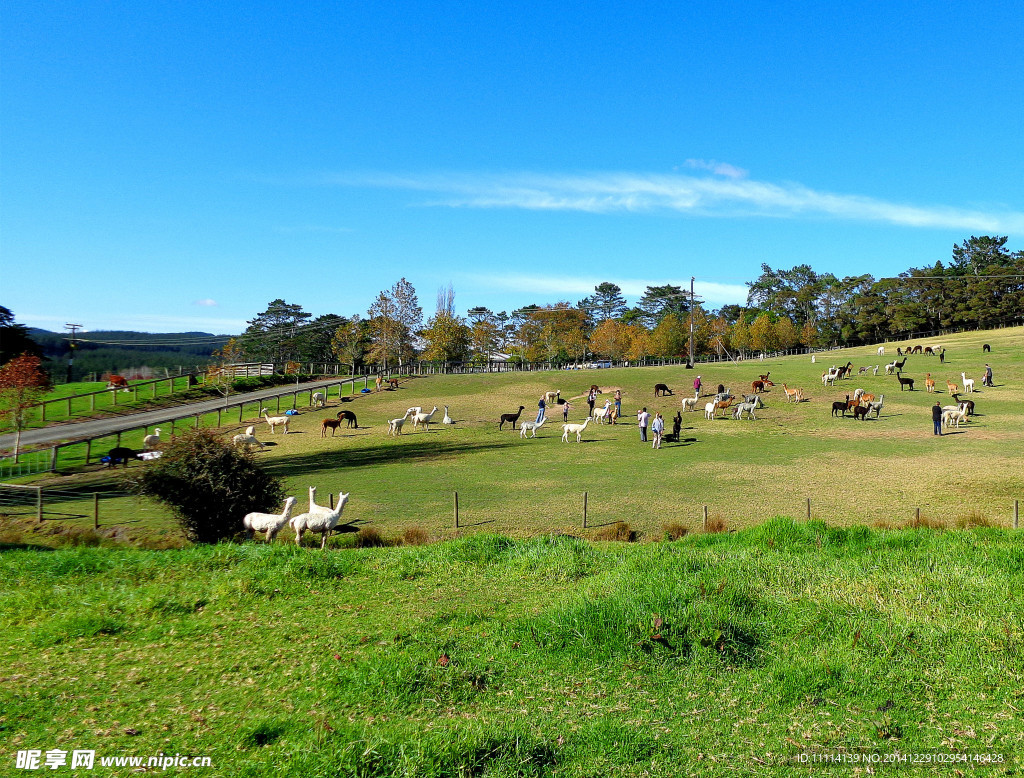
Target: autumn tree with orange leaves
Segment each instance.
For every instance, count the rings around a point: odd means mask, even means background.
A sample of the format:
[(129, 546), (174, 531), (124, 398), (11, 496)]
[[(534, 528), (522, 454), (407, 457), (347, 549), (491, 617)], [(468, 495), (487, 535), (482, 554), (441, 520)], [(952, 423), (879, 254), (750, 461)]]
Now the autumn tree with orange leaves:
[(26, 424), (28, 410), (41, 401), (50, 387), (49, 375), (41, 368), (41, 361), (39, 357), (25, 353), (0, 367), (0, 417), (16, 431), (15, 462), (19, 459), (21, 434)]

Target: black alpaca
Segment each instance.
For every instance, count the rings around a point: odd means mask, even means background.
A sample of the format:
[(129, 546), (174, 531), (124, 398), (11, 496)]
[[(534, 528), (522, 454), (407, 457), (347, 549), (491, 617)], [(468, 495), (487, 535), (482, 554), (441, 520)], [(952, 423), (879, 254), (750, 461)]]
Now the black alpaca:
[(502, 414), (500, 418), (499, 429), (502, 429), (504, 423), (511, 422), (513, 430), (514, 430), (524, 408), (524, 406), (520, 406), (518, 412)]

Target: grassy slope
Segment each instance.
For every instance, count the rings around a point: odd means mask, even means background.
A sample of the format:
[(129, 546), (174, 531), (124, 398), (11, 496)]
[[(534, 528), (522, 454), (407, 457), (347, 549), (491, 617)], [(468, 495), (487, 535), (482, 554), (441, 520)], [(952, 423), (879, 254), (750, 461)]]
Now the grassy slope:
[(426, 547), (323, 554), (287, 546), (235, 545), (167, 551), (64, 549), (51, 552), (5, 551), (0, 556), (0, 773), (11, 767), (18, 748), (94, 748), (102, 755), (173, 753), (212, 756), (214, 767), (203, 775), (417, 776), (794, 774), (785, 761), (791, 752), (811, 747), (1008, 752), (1022, 746), (1020, 700), (1024, 655), (1024, 559), (1016, 533), (987, 529), (950, 533), (840, 529), (776, 520), (738, 534), (692, 536), (676, 543), (596, 546), (569, 537), (512, 540), (486, 535)]
[[(803, 516), (810, 497), (814, 516), (831, 524), (904, 523), (919, 506), (924, 516), (953, 525), (966, 520), (1009, 524), (1013, 501), (1022, 497), (1018, 447), (1024, 428), (1018, 396), (1024, 382), (1023, 329), (944, 337), (949, 359), (941, 369), (936, 358), (911, 356), (905, 369), (923, 391), (925, 371), (932, 371), (942, 392), (900, 392), (894, 377), (858, 375), (834, 388), (821, 386), (820, 374), (830, 363), (852, 361), (855, 366), (885, 364), (872, 347), (821, 354), (815, 365), (806, 357), (704, 366), (693, 372), (680, 367), (416, 378), (402, 384), (401, 390), (365, 396), (343, 406), (358, 413), (360, 428), (322, 439), (319, 422), (337, 409), (307, 410), (293, 422), (293, 434), (271, 436), (262, 424), (257, 433), (272, 446), (259, 456), (304, 500), (307, 485), (316, 484), (320, 493), (351, 492), (347, 517), (373, 523), (387, 535), (418, 524), (436, 536), (453, 536), (452, 493), (458, 490), (462, 524), (470, 529), (520, 536), (555, 530), (581, 530), (583, 493), (587, 492), (591, 526), (623, 519), (650, 536), (659, 536), (664, 522), (700, 525), (703, 505), (733, 528), (751, 526), (775, 515)], [(684, 413), (683, 445), (668, 444), (659, 452), (640, 444), (634, 420), (615, 427), (589, 425), (581, 445), (561, 443), (560, 416), (530, 441), (496, 425), (498, 414), (527, 405), (522, 418), (533, 418), (541, 391), (561, 389), (563, 398), (581, 394), (591, 382), (624, 388), (624, 411), (635, 413), (643, 405), (671, 417), (698, 372), (706, 387), (721, 384), (749, 391), (750, 381), (768, 370), (777, 383), (755, 421), (705, 420), (702, 413)], [(985, 361), (993, 363), (997, 386), (974, 394), (980, 416), (940, 441), (931, 434), (929, 406), (937, 398), (949, 404), (944, 380), (960, 381), (961, 370), (980, 381)], [(451, 429), (436, 423), (428, 433), (410, 429), (400, 438), (386, 437), (386, 422), (413, 405), (429, 407), (449, 405), (457, 424)], [(858, 387), (886, 398), (880, 420), (832, 419), (830, 405)], [(799, 405), (784, 402), (781, 384), (806, 387), (810, 400)], [(60, 479), (58, 487), (102, 485), (107, 473)], [(162, 513), (137, 524), (139, 533), (173, 527)], [(654, 399), (651, 387), (662, 380), (676, 389), (676, 396)], [(575, 400), (570, 419), (579, 422), (586, 414), (586, 403)], [(114, 504), (104, 507), (106, 523), (118, 520)], [(982, 341), (992, 343), (993, 354), (981, 354)], [(91, 517), (91, 507), (83, 503), (79, 512)]]

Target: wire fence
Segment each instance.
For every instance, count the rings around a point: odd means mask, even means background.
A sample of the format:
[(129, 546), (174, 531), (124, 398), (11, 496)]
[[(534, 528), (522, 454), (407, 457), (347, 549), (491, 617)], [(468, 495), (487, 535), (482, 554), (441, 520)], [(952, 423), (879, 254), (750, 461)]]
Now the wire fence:
[[(542, 499), (515, 504), (494, 491), (433, 489), (402, 492), (398, 497), (383, 489), (378, 496), (361, 496), (345, 507), (337, 532), (356, 532), (367, 525), (394, 534), (410, 527), (422, 528), (435, 537), (481, 532), (511, 533), (580, 532), (600, 537), (601, 530), (626, 521), (635, 531), (655, 537), (682, 526), (689, 531), (715, 532), (739, 525), (735, 508), (697, 500), (683, 500), (672, 506), (662, 506), (653, 516), (649, 509), (649, 495), (641, 490), (554, 491)], [(115, 489), (98, 492), (85, 489), (70, 490), (0, 483), (0, 516), (55, 533), (70, 527), (100, 529), (117, 538), (116, 528), (143, 538), (179, 532), (169, 509), (153, 501)], [(913, 526), (963, 526), (964, 515), (953, 510), (943, 511), (931, 506), (924, 517), (918, 505), (879, 505), (877, 513), (865, 508), (856, 519), (843, 513), (833, 500), (797, 498), (760, 506), (757, 521), (781, 515), (800, 520), (819, 520), (838, 525), (871, 522), (879, 525), (898, 524)], [(1019, 500), (996, 501), (986, 506), (985, 525), (1019, 529)], [(334, 507), (334, 494), (320, 494), (317, 502)], [(298, 495), (301, 506), (307, 500), (304, 489)], [(240, 516), (237, 530), (242, 531)]]

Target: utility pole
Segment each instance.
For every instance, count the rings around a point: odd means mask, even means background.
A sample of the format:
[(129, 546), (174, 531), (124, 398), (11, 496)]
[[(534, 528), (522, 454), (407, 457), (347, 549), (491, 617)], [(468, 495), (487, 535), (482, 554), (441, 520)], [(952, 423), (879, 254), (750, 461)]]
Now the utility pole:
[(75, 340), (75, 336), (78, 329), (82, 329), (84, 325), (76, 324), (66, 323), (65, 327), (71, 331), (69, 342), (69, 354), (66, 372), (66, 383), (71, 383), (72, 379), (72, 373), (74, 354), (77, 344)]
[(695, 278), (691, 276), (690, 293), (690, 317), (688, 355), (688, 368), (694, 368), (693, 346), (694, 330), (695, 308), (695, 302), (704, 302), (703, 300), (695, 301), (694, 292), (694, 284)]

